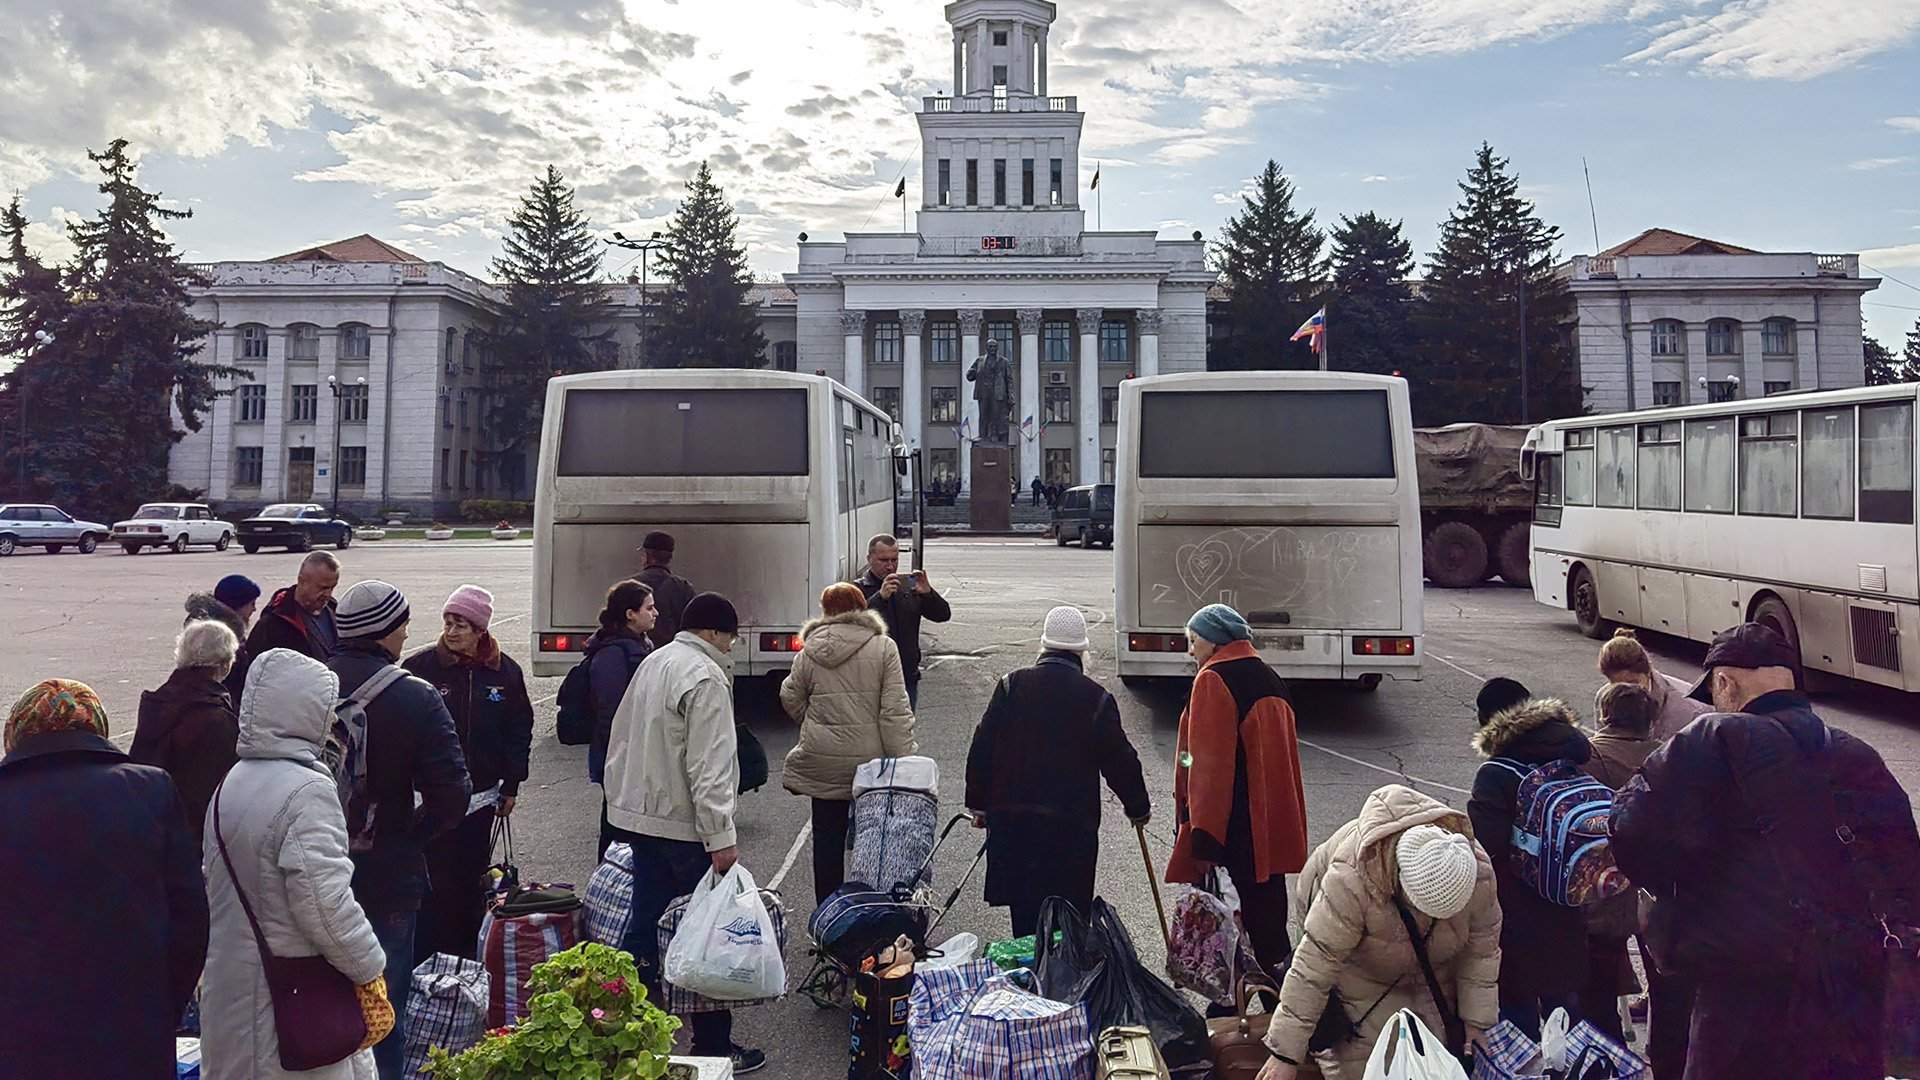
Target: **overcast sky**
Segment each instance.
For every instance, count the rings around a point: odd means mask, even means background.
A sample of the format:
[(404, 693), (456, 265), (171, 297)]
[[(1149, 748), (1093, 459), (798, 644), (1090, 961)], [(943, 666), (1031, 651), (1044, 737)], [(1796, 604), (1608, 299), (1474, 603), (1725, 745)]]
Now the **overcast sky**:
[[(951, 90), (951, 37), (934, 0), (65, 0), (0, 0), (0, 187), (23, 192), (39, 244), (60, 256), (59, 220), (98, 205), (83, 151), (124, 135), (144, 158), (142, 180), (196, 213), (173, 231), (192, 260), (254, 259), (364, 232), (471, 272), (484, 273), (505, 214), (549, 161), (573, 179), (597, 227), (640, 232), (663, 224), (694, 164), (706, 157), (740, 213), (755, 272), (768, 277), (792, 266), (795, 234), (899, 227), (892, 187), (903, 170), (918, 199), (918, 139), (911, 113), (922, 96)], [(1766, 250), (1864, 252), (1867, 264), (1920, 285), (1920, 0), (1062, 0), (1050, 43), (1052, 92), (1077, 95), (1086, 116), (1082, 186), (1101, 161), (1108, 227), (1216, 234), (1250, 175), (1276, 157), (1325, 220), (1370, 209), (1402, 220), (1423, 260), (1480, 140), (1512, 158), (1527, 192), (1563, 231), (1566, 255), (1596, 250), (1581, 161), (1590, 164), (1601, 247), (1656, 224)], [(1868, 298), (1868, 329), (1896, 349), (1920, 312), (1920, 290), (1888, 281)]]

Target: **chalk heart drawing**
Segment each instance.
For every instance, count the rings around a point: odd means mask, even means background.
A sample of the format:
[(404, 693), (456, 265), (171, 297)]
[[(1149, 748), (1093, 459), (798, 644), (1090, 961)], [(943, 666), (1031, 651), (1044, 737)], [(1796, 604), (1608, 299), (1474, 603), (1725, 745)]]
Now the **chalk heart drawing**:
[(1212, 590), (1227, 574), (1233, 563), (1234, 553), (1228, 544), (1218, 538), (1211, 538), (1201, 543), (1184, 545), (1177, 551), (1176, 564), (1179, 576), (1193, 598), (1197, 599), (1210, 595)]

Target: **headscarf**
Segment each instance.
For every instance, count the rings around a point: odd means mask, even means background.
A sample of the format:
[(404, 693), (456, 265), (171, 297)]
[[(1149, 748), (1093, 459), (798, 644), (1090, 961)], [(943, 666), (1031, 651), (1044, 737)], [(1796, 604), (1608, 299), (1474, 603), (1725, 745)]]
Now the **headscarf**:
[(65, 679), (48, 679), (27, 690), (13, 705), (4, 727), (4, 751), (11, 753), (26, 737), (70, 730), (86, 730), (105, 738), (109, 733), (108, 718), (103, 706), (95, 692), (84, 683)]

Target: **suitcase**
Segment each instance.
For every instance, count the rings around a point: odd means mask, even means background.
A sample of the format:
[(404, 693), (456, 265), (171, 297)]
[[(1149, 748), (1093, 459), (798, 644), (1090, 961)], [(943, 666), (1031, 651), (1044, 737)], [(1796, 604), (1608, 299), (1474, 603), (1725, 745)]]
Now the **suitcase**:
[(1170, 1073), (1147, 1028), (1118, 1026), (1103, 1030), (1095, 1041), (1096, 1080), (1170, 1080)]

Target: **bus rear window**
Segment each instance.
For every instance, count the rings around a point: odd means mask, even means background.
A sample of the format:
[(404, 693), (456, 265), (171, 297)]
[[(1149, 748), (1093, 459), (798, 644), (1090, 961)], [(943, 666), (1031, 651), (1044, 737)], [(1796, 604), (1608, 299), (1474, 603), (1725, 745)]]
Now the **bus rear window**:
[(1139, 475), (1146, 478), (1312, 479), (1394, 478), (1395, 472), (1387, 392), (1383, 390), (1147, 392), (1141, 396)]
[(557, 470), (560, 476), (803, 476), (809, 472), (807, 390), (781, 389), (577, 389), (566, 393)]

